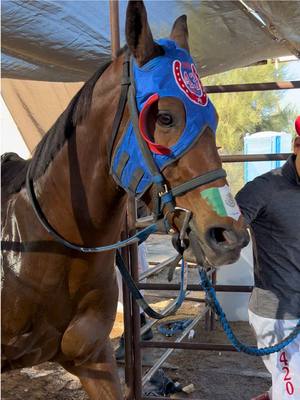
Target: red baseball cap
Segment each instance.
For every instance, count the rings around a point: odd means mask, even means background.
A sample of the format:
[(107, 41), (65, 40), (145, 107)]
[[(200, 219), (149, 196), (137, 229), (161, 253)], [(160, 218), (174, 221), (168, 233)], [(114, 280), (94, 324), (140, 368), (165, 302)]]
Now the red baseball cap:
[(295, 129), (298, 136), (300, 136), (300, 115), (296, 118), (295, 123)]

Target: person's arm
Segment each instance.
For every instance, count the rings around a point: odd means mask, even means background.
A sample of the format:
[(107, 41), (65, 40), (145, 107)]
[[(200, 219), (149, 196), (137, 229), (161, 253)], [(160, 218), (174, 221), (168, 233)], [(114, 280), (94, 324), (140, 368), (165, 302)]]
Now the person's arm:
[(247, 223), (250, 224), (261, 214), (265, 211), (266, 208), (271, 195), (270, 191), (268, 187), (268, 179), (264, 176), (259, 176), (252, 181), (247, 183), (236, 195), (236, 200)]

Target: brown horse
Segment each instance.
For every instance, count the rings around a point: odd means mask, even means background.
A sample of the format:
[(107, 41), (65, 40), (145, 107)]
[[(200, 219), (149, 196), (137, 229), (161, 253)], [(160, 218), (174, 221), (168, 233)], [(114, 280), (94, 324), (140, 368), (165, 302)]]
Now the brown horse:
[[(62, 236), (72, 242), (87, 246), (100, 246), (118, 242), (122, 227), (128, 195), (111, 177), (107, 148), (118, 103), (124, 56), (124, 51), (114, 62), (104, 66), (86, 83), (38, 146), (33, 158), (25, 162), (12, 156), (3, 164), (2, 211), (3, 288), (2, 313), (3, 370), (34, 365), (48, 360), (57, 361), (69, 371), (78, 376), (91, 400), (118, 399), (122, 397), (109, 337), (115, 318), (118, 290), (114, 267), (115, 251), (92, 254), (84, 254), (67, 248), (53, 239), (36, 217), (25, 187), (25, 175), (30, 165), (37, 200), (49, 222)], [(233, 218), (229, 215), (221, 215), (201, 193), (207, 189), (225, 187), (226, 179), (222, 178), (196, 188), (176, 198), (176, 205), (191, 210), (193, 226), (204, 255), (211, 263), (218, 265), (233, 262), (239, 257), (241, 248), (247, 244), (248, 239), (242, 218)], [(207, 126), (192, 147), (173, 163), (164, 168), (164, 176), (168, 187), (174, 187), (200, 175), (221, 168), (221, 163), (211, 129)], [(126, 20), (126, 36), (128, 47), (139, 67), (163, 54), (162, 48), (153, 41), (143, 2), (129, 2)], [(159, 99), (156, 112), (151, 114), (146, 122), (154, 126), (153, 141), (164, 146), (172, 146), (179, 138), (185, 127), (187, 116), (181, 101), (174, 97), (163, 97)], [(185, 17), (180, 17), (173, 26), (171, 38), (188, 51), (188, 37)], [(115, 149), (130, 117), (126, 106), (114, 145)], [(151, 209), (152, 205), (150, 186), (144, 197)], [(174, 220), (180, 230), (180, 217)]]

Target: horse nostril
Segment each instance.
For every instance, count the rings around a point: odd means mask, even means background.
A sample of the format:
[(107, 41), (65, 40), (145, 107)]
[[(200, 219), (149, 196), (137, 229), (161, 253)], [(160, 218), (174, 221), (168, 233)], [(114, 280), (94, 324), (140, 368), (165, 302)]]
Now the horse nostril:
[(234, 250), (238, 248), (242, 248), (246, 246), (249, 241), (249, 237), (248, 233), (236, 231), (232, 228), (222, 227), (212, 227), (207, 231), (206, 236), (207, 243), (213, 248), (217, 251), (222, 251), (224, 252)]
[(210, 243), (214, 246), (220, 247), (220, 246), (228, 248), (229, 247), (234, 247), (239, 244), (239, 241), (237, 236), (233, 230), (229, 230), (223, 227), (214, 227), (209, 230), (209, 236), (208, 236)]
[(223, 232), (223, 236), (224, 236), (226, 240), (229, 245), (234, 245), (238, 243), (238, 239), (235, 233), (231, 230), (226, 230)]
[(218, 244), (222, 243), (226, 241), (226, 237), (224, 235), (225, 229), (220, 227), (214, 227), (216, 228), (211, 228), (209, 232), (210, 239), (212, 239), (212, 241)]

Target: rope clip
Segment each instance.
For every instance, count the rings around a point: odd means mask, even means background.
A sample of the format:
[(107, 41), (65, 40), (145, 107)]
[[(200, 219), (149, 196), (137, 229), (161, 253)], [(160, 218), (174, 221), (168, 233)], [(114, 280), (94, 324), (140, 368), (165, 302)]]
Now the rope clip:
[(187, 231), (192, 214), (192, 212), (191, 211), (184, 208), (179, 207), (175, 207), (175, 210), (185, 211), (185, 215), (183, 223), (180, 231), (179, 238), (180, 242), (180, 246), (184, 249), (186, 249), (186, 245), (184, 240), (187, 235)]

